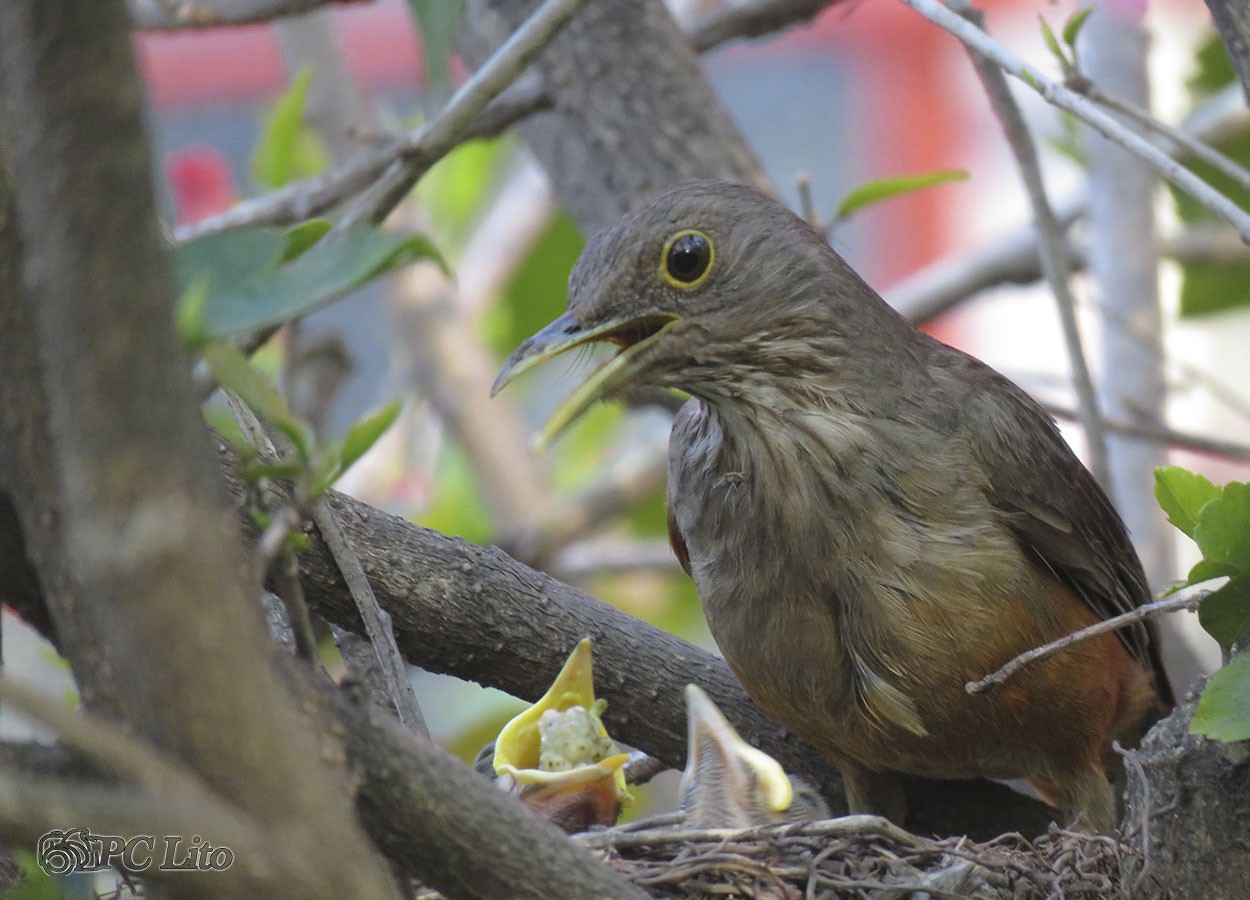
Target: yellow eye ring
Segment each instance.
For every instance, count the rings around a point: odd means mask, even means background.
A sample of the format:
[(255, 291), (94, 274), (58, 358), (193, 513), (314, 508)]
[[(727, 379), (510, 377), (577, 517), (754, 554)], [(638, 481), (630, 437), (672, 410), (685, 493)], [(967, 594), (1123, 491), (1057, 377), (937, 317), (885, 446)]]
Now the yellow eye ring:
[(686, 229), (676, 233), (667, 240), (661, 253), (660, 268), (661, 277), (671, 286), (684, 291), (693, 290), (701, 285), (712, 270), (715, 256), (711, 239), (705, 233), (692, 229)]

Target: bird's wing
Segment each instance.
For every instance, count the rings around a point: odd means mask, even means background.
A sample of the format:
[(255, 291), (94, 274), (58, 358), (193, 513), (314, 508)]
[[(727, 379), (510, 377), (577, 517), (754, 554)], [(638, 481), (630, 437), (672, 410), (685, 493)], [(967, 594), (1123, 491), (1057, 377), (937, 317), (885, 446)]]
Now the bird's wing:
[(687, 575), (692, 575), (688, 549), (684, 538), (679, 529), (673, 509), (672, 499), (670, 494), (668, 503), (667, 516), (668, 533), (671, 547), (680, 565)]
[[(930, 354), (930, 371), (945, 384), (966, 422), (973, 423), (965, 431), (989, 482), (989, 498), (1028, 555), (1086, 602), (1101, 619), (1128, 612), (1152, 598), (1145, 574), (1123, 523), (1098, 483), (1072, 452), (1047, 412), (1019, 387), (978, 360), (935, 341)], [(1148, 619), (1117, 631), (1130, 653), (1154, 672), (1159, 693), (1171, 705), (1171, 688), (1163, 671), (1156, 628)]]

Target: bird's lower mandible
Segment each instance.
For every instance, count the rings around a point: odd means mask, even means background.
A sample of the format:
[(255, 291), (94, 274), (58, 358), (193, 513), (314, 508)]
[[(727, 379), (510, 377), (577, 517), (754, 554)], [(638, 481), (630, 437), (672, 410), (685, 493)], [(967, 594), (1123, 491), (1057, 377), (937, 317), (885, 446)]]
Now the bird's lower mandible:
[(607, 340), (621, 348), (555, 411), (542, 436), (547, 441), (597, 401), (629, 385), (679, 389), (691, 395), (674, 422), (669, 465), (669, 532), (678, 558), (694, 578), (711, 630), (723, 654), (752, 697), (781, 723), (828, 753), (844, 774), (851, 811), (905, 817), (897, 772), (940, 778), (1025, 778), (1074, 825), (1105, 832), (1115, 827), (1113, 740), (1129, 745), (1173, 703), (1152, 624), (1142, 622), (1073, 646), (1025, 668), (994, 690), (974, 697), (963, 688), (1023, 651), (1142, 604), (1151, 594), (1118, 513), (1045, 414), (1027, 394), (987, 365), (916, 330), (893, 311), (802, 219), (752, 187), (697, 181), (661, 193), (591, 240), (573, 270), (567, 312), (521, 345), (503, 365), (495, 390), (526, 369), (584, 343)]

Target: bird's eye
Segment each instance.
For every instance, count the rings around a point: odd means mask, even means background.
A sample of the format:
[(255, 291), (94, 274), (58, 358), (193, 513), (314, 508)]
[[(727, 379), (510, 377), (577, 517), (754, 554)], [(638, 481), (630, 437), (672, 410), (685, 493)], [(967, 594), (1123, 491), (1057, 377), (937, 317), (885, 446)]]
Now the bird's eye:
[(698, 286), (707, 276), (711, 268), (714, 256), (711, 240), (704, 234), (693, 230), (685, 230), (674, 235), (666, 242), (662, 255), (661, 272), (665, 280), (674, 287), (688, 291)]

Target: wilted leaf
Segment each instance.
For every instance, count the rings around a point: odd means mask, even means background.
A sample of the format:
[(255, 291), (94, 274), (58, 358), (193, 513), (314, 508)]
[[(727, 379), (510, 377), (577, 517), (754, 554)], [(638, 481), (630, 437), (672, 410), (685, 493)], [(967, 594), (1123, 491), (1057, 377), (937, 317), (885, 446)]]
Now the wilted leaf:
[(1202, 692), (1190, 726), (1191, 732), (1226, 742), (1232, 742), (1250, 739), (1250, 654), (1243, 653), (1232, 660), (1229, 664), (1212, 675)]
[(854, 212), (869, 205), (922, 189), (951, 182), (967, 180), (969, 176), (966, 171), (957, 169), (946, 169), (914, 175), (892, 177), (869, 181), (854, 188), (843, 198), (836, 212), (836, 219), (844, 219)]
[(1199, 511), (1208, 502), (1220, 496), (1221, 491), (1219, 487), (1201, 475), (1176, 466), (1166, 466), (1155, 469), (1155, 496), (1170, 522), (1186, 535), (1192, 538), (1197, 524)]
[(1204, 629), (1226, 649), (1230, 648), (1236, 641), (1250, 634), (1250, 575), (1243, 574), (1234, 577), (1225, 585), (1203, 600), (1199, 608), (1199, 619)]

